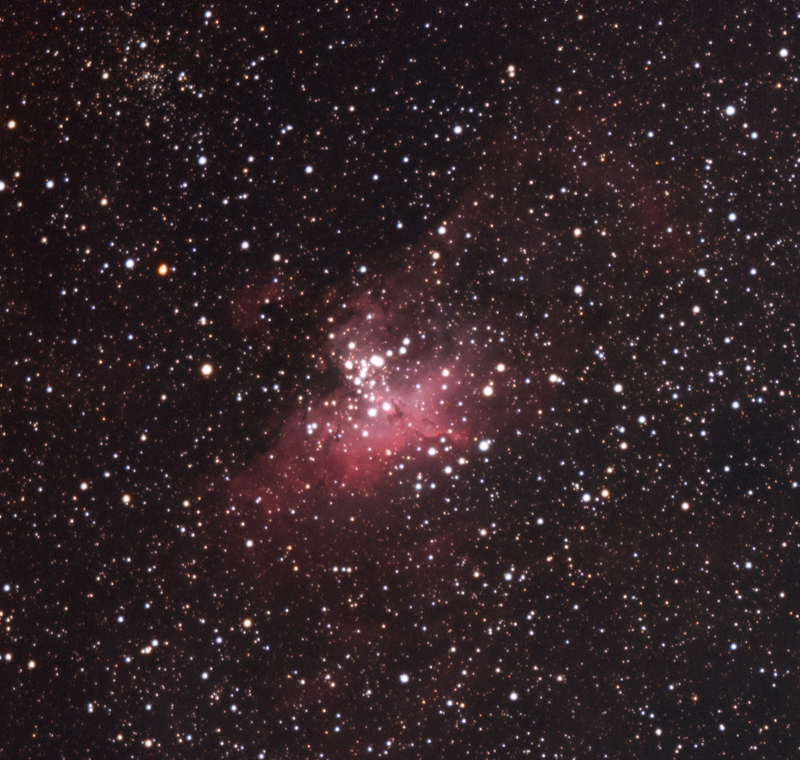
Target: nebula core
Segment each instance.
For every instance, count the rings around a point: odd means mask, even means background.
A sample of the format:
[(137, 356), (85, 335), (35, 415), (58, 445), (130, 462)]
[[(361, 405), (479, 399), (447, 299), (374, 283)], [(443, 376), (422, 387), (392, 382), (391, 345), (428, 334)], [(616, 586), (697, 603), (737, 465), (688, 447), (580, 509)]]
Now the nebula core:
[[(346, 311), (345, 321), (329, 315), (323, 322), (331, 328), (324, 337), (320, 360), (338, 379), (336, 386), (310, 403), (299, 398), (297, 407), (280, 425), (280, 433), (268, 450), (232, 483), (232, 496), (258, 503), (268, 514), (340, 502), (349, 503), (384, 487), (388, 479), (413, 491), (437, 487), (437, 482), (458, 476), (458, 471), (491, 448), (493, 438), (509, 418), (507, 404), (520, 384), (531, 394), (531, 379), (520, 381), (518, 368), (509, 362), (509, 352), (482, 339), (487, 326), (457, 323), (444, 304), (432, 301), (428, 281), (417, 273), (411, 275), (392, 272), (382, 277), (377, 296), (369, 287), (355, 293), (349, 302), (335, 303), (329, 312)], [(442, 277), (439, 252), (428, 252), (432, 275)], [(424, 252), (411, 255), (413, 260), (423, 259)]]

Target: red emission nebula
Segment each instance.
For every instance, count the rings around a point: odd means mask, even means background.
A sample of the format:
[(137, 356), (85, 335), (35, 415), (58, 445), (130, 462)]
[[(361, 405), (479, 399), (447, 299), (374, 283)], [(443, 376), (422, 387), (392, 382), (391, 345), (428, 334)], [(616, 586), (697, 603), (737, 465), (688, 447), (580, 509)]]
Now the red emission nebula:
[[(586, 233), (570, 221), (544, 221), (530, 214), (513, 214), (498, 199), (509, 197), (534, 169), (541, 175), (532, 146), (507, 139), (456, 209), (416, 245), (382, 261), (389, 263), (383, 276), (367, 274), (345, 294), (334, 287), (309, 308), (290, 278), (261, 279), (244, 288), (234, 306), (232, 320), (242, 331), (258, 330), (259, 338), (287, 353), (306, 352), (309, 365), (340, 378), (332, 391), (302, 396), (293, 411), (266, 418), (266, 426), (280, 431), (272, 446), (231, 482), (231, 499), (255, 502), (268, 514), (343, 506), (350, 510), (378, 490), (400, 496), (442, 486), (477, 458), (494, 457), (496, 439), (512, 421), (529, 428), (537, 423), (546, 401), (570, 372), (576, 333), (596, 299), (613, 305), (613, 293), (598, 291), (584, 304), (574, 283), (593, 280), (592, 267), (627, 267), (626, 248), (594, 223)], [(636, 198), (655, 195), (646, 177), (629, 177), (618, 169), (607, 167), (580, 176), (587, 192), (599, 192), (611, 182), (627, 187)], [(669, 221), (655, 201), (633, 211), (639, 235), (651, 231), (658, 241)], [(553, 261), (574, 256), (575, 282), (566, 284), (552, 274)], [(665, 268), (688, 254), (680, 239), (661, 252)], [(321, 341), (311, 349), (292, 318), (304, 319)], [(487, 274), (495, 274), (493, 266), (507, 267), (508, 276), (488, 289)], [(258, 324), (259, 310), (267, 308), (269, 319)], [(592, 256), (577, 256), (587, 245), (590, 237)], [(611, 317), (601, 317), (603, 328)]]
[(485, 339), (485, 329), (457, 324), (446, 316), (446, 307), (434, 299), (423, 277), (393, 275), (377, 296), (367, 290), (346, 303), (332, 304), (349, 316), (334, 326), (335, 317), (326, 318), (331, 327), (322, 350), (324, 366), (335, 368), (341, 379), (336, 388), (318, 399), (299, 405), (283, 422), (276, 442), (232, 482), (232, 497), (258, 503), (268, 514), (324, 505), (330, 510), (340, 504), (352, 509), (360, 498), (393, 484), (408, 489), (408, 494), (435, 487), (458, 473), (475, 456), (487, 453), (493, 445), (489, 430), (496, 430), (505, 417), (504, 400), (508, 388), (518, 385), (504, 352)]

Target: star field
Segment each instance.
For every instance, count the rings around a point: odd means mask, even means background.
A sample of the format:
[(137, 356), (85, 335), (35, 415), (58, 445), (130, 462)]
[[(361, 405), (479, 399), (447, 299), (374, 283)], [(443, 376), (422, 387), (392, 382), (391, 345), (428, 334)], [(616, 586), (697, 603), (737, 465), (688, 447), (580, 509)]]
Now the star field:
[(2, 11), (0, 112), (0, 346), (0, 692), (5, 710), (0, 755), (16, 758), (554, 758), (791, 758), (799, 751), (800, 577), (798, 346), (798, 11), (790, 4), (603, 3), (316, 4), (145, 4), (135, 0), (101, 8), (61, 2)]

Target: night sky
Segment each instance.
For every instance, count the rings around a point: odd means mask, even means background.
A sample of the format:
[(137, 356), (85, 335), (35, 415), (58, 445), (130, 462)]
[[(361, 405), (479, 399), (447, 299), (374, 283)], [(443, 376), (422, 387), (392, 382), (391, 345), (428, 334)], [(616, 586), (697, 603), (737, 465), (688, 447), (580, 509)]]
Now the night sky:
[(371, 758), (792, 758), (800, 751), (800, 368), (798, 358), (800, 230), (800, 8), (789, 2), (351, 2), (126, 3), (8, 3), (0, 16), (0, 756), (23, 759), (178, 758), (264, 760)]

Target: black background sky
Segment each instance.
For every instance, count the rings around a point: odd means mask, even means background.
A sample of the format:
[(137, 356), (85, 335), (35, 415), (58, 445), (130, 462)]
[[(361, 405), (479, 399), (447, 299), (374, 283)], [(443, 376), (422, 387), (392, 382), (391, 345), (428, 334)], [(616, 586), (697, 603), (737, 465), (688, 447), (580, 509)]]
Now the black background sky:
[(800, 618), (798, 508), (798, 10), (791, 3), (331, 3), (311, 4), (10, 3), (0, 11), (0, 649), (1, 755), (13, 758), (508, 758), (793, 757), (800, 746), (798, 685)]

